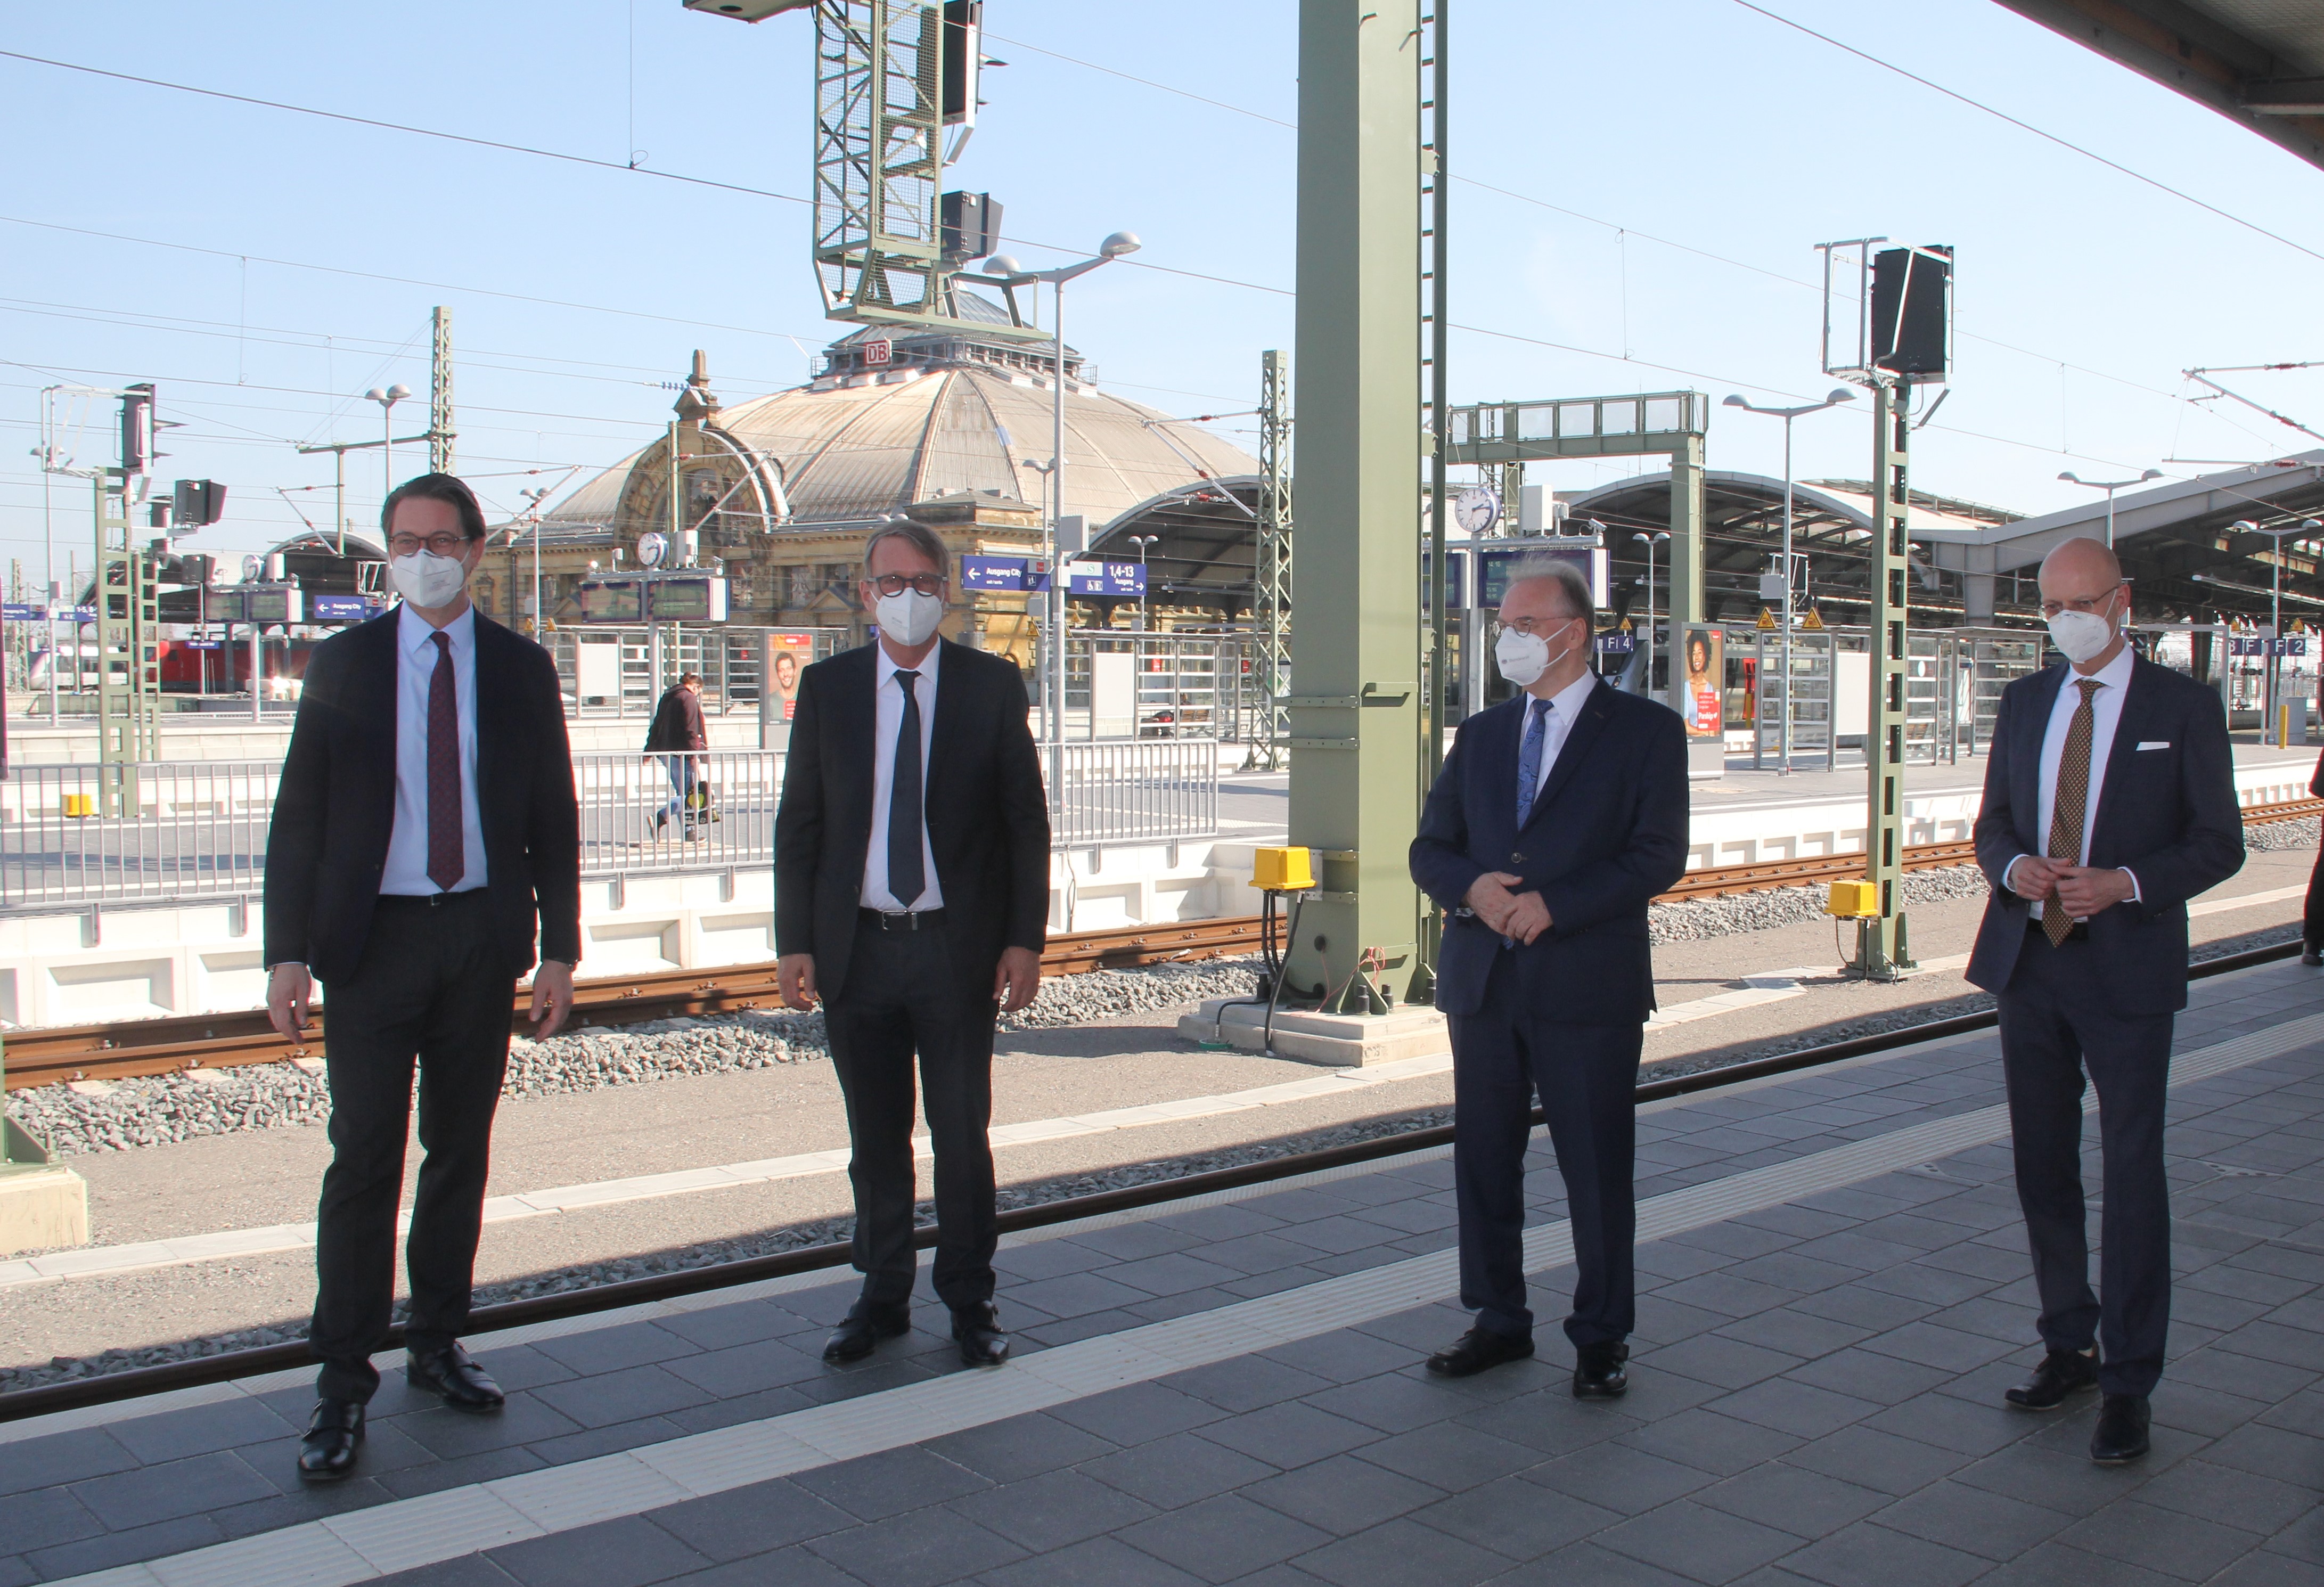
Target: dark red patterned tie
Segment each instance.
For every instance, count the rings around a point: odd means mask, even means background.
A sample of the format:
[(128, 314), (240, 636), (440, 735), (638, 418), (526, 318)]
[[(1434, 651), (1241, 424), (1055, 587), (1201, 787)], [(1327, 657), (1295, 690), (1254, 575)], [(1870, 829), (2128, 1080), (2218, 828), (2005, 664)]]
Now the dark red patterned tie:
[(449, 892), (465, 874), (465, 845), (455, 670), (447, 636), (439, 631), (430, 635), (438, 655), (430, 682), (428, 725), (428, 876), (439, 889)]

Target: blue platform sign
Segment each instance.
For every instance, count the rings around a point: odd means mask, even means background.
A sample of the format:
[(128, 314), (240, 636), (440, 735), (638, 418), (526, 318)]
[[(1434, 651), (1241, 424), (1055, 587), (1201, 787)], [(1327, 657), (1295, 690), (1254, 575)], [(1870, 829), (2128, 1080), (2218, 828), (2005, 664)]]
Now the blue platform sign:
[(12, 622), (44, 622), (47, 617), (47, 609), (42, 605), (25, 604), (7, 603), (0, 605), (0, 617)]
[(1143, 595), (1146, 589), (1145, 567), (1138, 562), (1084, 562), (1067, 563), (1068, 590), (1071, 594), (1132, 597)]
[(360, 595), (318, 595), (308, 597), (309, 620), (315, 622), (364, 622), (376, 615), (384, 609), (383, 604)]
[(1026, 588), (1028, 564), (1024, 558), (982, 556), (964, 556), (961, 559), (961, 581), (964, 588), (970, 590), (1010, 593), (1020, 592)]

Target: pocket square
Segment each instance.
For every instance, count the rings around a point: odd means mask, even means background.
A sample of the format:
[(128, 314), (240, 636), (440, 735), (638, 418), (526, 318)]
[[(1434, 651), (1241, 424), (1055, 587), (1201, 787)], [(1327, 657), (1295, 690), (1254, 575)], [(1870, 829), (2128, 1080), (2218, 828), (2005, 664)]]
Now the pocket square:
[(2136, 750), (2141, 752), (2169, 749), (2171, 745), (2169, 741), (2141, 741), (2136, 745)]

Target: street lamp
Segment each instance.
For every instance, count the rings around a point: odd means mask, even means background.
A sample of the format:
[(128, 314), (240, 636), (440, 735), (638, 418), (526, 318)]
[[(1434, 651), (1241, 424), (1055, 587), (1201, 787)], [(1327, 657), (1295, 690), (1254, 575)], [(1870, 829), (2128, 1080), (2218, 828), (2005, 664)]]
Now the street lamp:
[(1013, 258), (1000, 254), (985, 260), (986, 276), (968, 278), (1007, 288), (1040, 282), (1051, 285), (1053, 306), (1053, 451), (1049, 473), (1051, 502), (1047, 543), (1051, 569), (1048, 610), (1051, 636), (1049, 735), (1053, 743), (1062, 747), (1065, 669), (1064, 570), (1059, 552), (1058, 524), (1065, 501), (1064, 397), (1065, 346), (1063, 334), (1062, 302), (1064, 283), (1143, 246), (1136, 234), (1119, 230), (1104, 239), (1096, 256), (1073, 264), (1038, 272), (1024, 272)]
[(1670, 540), (1671, 536), (1666, 531), (1657, 531), (1650, 535), (1643, 532), (1632, 535), (1633, 540), (1645, 545), (1647, 570), (1645, 584), (1647, 609), (1645, 629), (1645, 665), (1642, 681), (1644, 694), (1654, 698), (1655, 628), (1654, 584), (1655, 544)]
[(540, 512), (542, 501), (549, 492), (549, 486), (520, 489), (518, 494), (528, 503), (524, 516), (530, 520), (533, 556), (531, 632), (537, 641), (544, 632), (541, 607), (541, 533)]
[(383, 390), (377, 387), (367, 390), (364, 396), (383, 406), (383, 484), (385, 494), (392, 494), (394, 487), (392, 460), (392, 410), (395, 403), (411, 394), (410, 388), (401, 383), (395, 383)]
[(2057, 476), (2060, 481), (2105, 490), (2107, 502), (2106, 543), (2110, 549), (2115, 544), (2115, 494), (2117, 490), (2163, 477), (2161, 471), (2149, 468), (2135, 479), (2112, 482), (2084, 480), (2072, 471), (2063, 471)]
[[(1756, 405), (1737, 393), (1727, 396), (1723, 405), (1781, 418), (1784, 422), (1784, 508), (1781, 575), (1784, 607), (1781, 628), (1781, 664), (1783, 683), (1780, 710), (1780, 754), (1778, 776), (1788, 776), (1791, 770), (1793, 715), (1792, 711), (1794, 595), (1794, 483), (1792, 427), (1796, 418), (1821, 411), (1855, 399), (1853, 389), (1835, 387), (1821, 402), (1786, 408)], [(1764, 681), (1759, 695), (1765, 699)]]
[(1146, 574), (1148, 549), (1160, 539), (1159, 535), (1130, 535), (1129, 540), (1138, 547), (1140, 572), (1139, 586), (1140, 597), (1139, 627), (1142, 632), (1150, 628), (1148, 590)]

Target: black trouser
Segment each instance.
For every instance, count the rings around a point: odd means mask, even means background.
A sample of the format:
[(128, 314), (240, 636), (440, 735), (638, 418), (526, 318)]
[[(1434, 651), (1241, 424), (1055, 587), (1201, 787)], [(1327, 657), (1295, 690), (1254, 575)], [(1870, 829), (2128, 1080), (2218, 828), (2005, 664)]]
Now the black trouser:
[(1524, 1167), (1534, 1095), (1540, 1096), (1566, 1193), (1578, 1277), (1565, 1333), (1575, 1345), (1621, 1341), (1635, 1322), (1634, 1093), (1643, 1039), (1643, 1025), (1589, 1026), (1539, 1020), (1526, 1012), (1513, 955), (1505, 950), (1495, 958), (1480, 1013), (1450, 1018), (1455, 1082), (1455, 1176), (1460, 1230), (1461, 1303), (1478, 1313), (1478, 1325), (1497, 1333), (1529, 1336), (1533, 1324), (1523, 1269)]
[(2324, 943), (2324, 847), (2319, 847), (2319, 853), (2314, 866), (2305, 900), (2303, 919), (2303, 940), (2311, 948)]
[(844, 1097), (853, 1152), (849, 1172), (854, 1197), (853, 1266), (865, 1275), (862, 1298), (881, 1307), (908, 1305), (915, 1282), (914, 1056), (917, 1052), (934, 1153), (938, 1240), (932, 1277), (937, 1297), (954, 1309), (989, 1302), (994, 1293), (995, 1178), (988, 1135), (995, 1008), (989, 989), (964, 985), (956, 971), (954, 940), (940, 919), (908, 933), (866, 921), (858, 925), (843, 992), (827, 1004), (826, 1019), (835, 1066)]
[(414, 1352), (447, 1346), (466, 1325), (493, 1124), (507, 1059), (513, 983), (494, 941), (485, 890), (477, 889), (440, 904), (382, 897), (364, 952), (353, 978), (327, 986), (326, 1049), (332, 1107), (328, 1130), (335, 1156), (322, 1183), (318, 1234), (318, 1292), (309, 1338), (324, 1363), (318, 1389), (326, 1398), (368, 1401), (379, 1382), (369, 1359), (391, 1325), (395, 1243), (416, 1059), (420, 1077), (419, 1138), (425, 1152), (404, 1255), (411, 1297), (406, 1342)]
[[(2163, 1140), (2173, 1015), (2125, 1016), (2111, 1011), (2096, 988), (2091, 942), (2073, 939), (2054, 946), (2035, 925), (2027, 936), (2011, 978), (1997, 1001), (2016, 1180), (2042, 1306), (2038, 1332), (2051, 1350), (2080, 1351), (2101, 1345), (2100, 1387), (2107, 1393), (2148, 1395), (2162, 1373), (2170, 1310), (2170, 1215)], [(2098, 1094), (2104, 1197), (2099, 1298), (2090, 1291), (2081, 1157), (2085, 1067)]]

